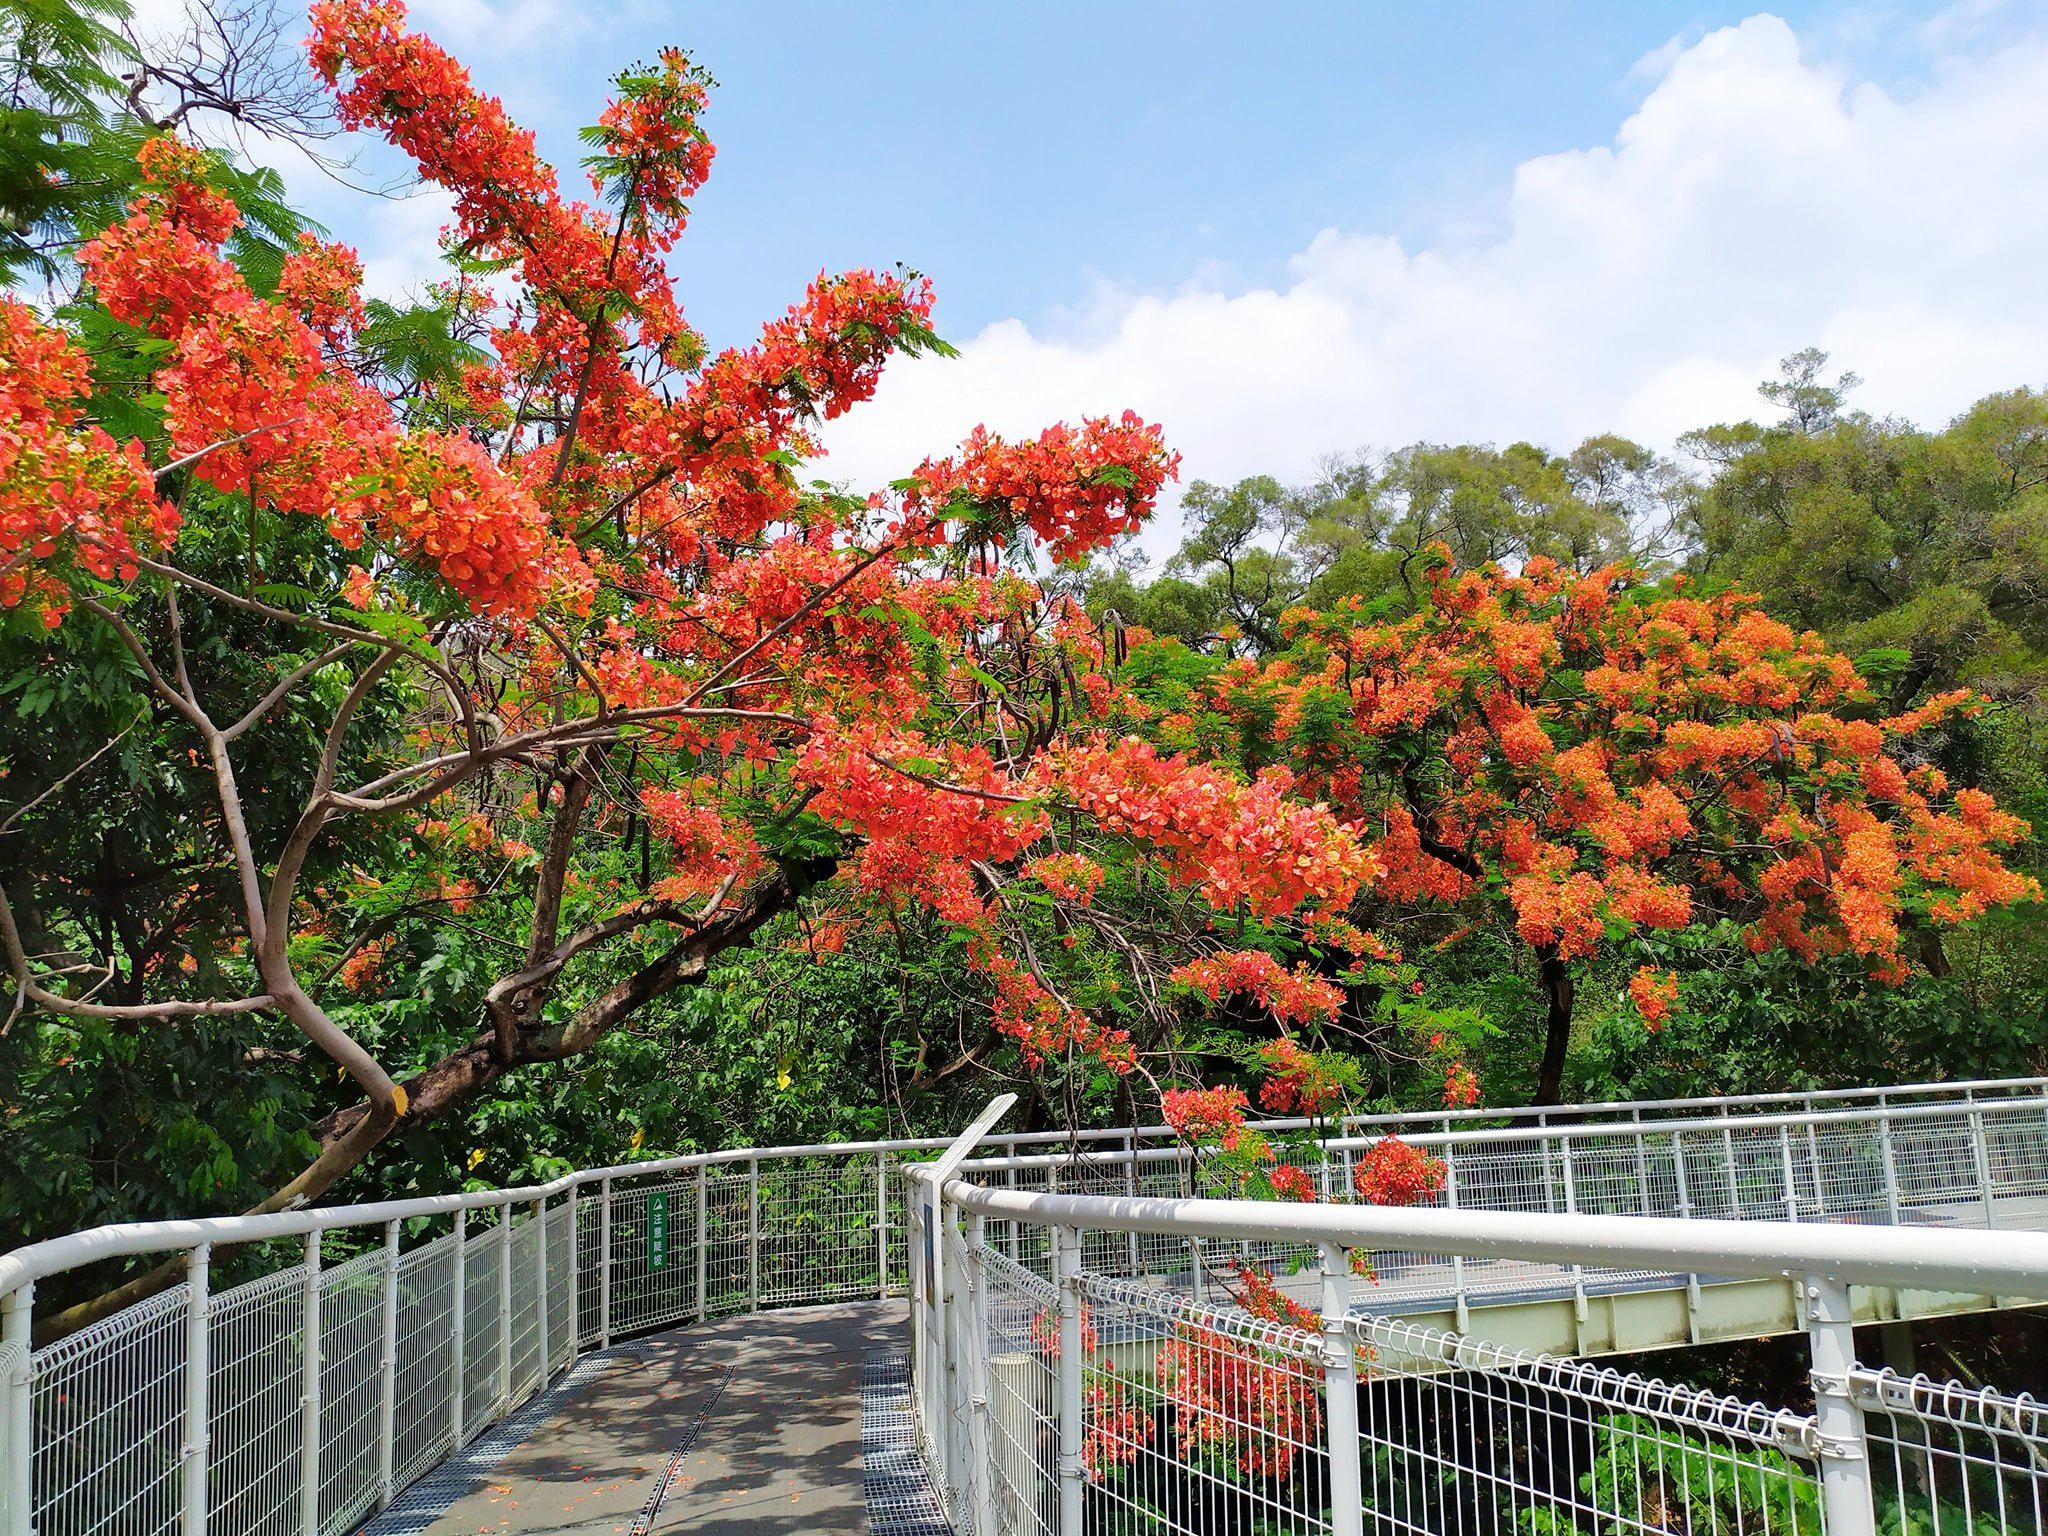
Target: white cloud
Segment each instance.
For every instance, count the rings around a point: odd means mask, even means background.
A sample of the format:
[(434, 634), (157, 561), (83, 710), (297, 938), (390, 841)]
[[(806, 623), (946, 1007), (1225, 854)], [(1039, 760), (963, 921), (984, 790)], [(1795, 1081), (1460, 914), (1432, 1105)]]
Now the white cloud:
[(1927, 58), (1926, 87), (1895, 96), (1806, 55), (1785, 22), (1761, 15), (1648, 60), (1657, 82), (1608, 144), (1529, 160), (1517, 167), (1501, 233), (1474, 244), (1411, 249), (1386, 236), (1327, 229), (1292, 259), (1284, 286), (1235, 291), (1207, 278), (1174, 293), (1096, 292), (1052, 334), (1006, 319), (965, 340), (962, 359), (899, 365), (873, 404), (832, 427), (823, 472), (870, 486), (894, 477), (982, 421), (1005, 433), (1127, 405), (1165, 424), (1191, 478), (1305, 474), (1324, 452), (1426, 439), (1534, 440), (1564, 447), (1593, 431), (1622, 430), (1662, 446), (1687, 427), (1756, 412), (1755, 385), (1787, 351), (1817, 343), (1868, 380), (1859, 399), (1871, 409), (1938, 421), (1984, 393), (2048, 374), (2048, 290), (2039, 277), (2048, 221), (2048, 38), (2037, 34), (1991, 52)]
[(453, 221), (453, 196), (437, 186), (423, 185), (408, 195), (377, 202), (365, 230), (361, 250), (364, 266), (363, 292), (395, 303), (418, 297), (427, 283), (444, 280), (450, 275), (440, 249), (440, 231)]

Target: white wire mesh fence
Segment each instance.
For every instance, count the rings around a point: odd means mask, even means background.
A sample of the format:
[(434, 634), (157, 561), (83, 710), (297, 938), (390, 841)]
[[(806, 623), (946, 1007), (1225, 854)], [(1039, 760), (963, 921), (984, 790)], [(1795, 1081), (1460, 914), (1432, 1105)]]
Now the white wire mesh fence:
[(1861, 1410), (1870, 1443), (1877, 1529), (1885, 1536), (1986, 1536), (1997, 1531), (2048, 1531), (2048, 1407), (2027, 1394), (2007, 1395), (1993, 1389), (1860, 1369), (1850, 1375), (1852, 1394)]
[[(1715, 1118), (1417, 1132), (1401, 1138), (1442, 1164), (1442, 1186), (1419, 1202), (1425, 1209), (2033, 1230), (2048, 1227), (2048, 1099), (2022, 1097), (1957, 1104), (1903, 1104), (1784, 1114), (1754, 1110)], [(1478, 1305), (1500, 1300), (1697, 1284), (1699, 1277), (1670, 1271), (1548, 1264), (1388, 1249), (1373, 1256), (1382, 1304)], [(1229, 1197), (1238, 1187), (1175, 1148), (1098, 1143), (1078, 1154), (1001, 1157), (968, 1162), (973, 1176), (1007, 1189), (1112, 1196)], [(1286, 1269), (1313, 1255), (1300, 1246), (1268, 1241), (1188, 1239), (1169, 1234), (1097, 1232), (1084, 1236), (1089, 1269), (1177, 1282), (1195, 1293), (1242, 1259)], [(1307, 1169), (1325, 1201), (1353, 1202), (1353, 1175), (1381, 1137), (1332, 1134), (1309, 1156)], [(1008, 1256), (1049, 1276), (1052, 1250), (1045, 1229), (996, 1222), (992, 1239)]]
[[(1349, 1251), (1321, 1243), (1321, 1309), (1311, 1310), (1253, 1279), (1207, 1300), (1082, 1268), (1085, 1253), (1118, 1253), (1130, 1210), (1097, 1201), (1105, 1225), (1082, 1236), (1075, 1201), (1047, 1231), (1056, 1256), (1053, 1280), (1008, 1258), (980, 1189), (956, 1207), (953, 1185), (938, 1220), (949, 1229), (949, 1266), (925, 1276), (914, 1299), (921, 1398), (945, 1408), (924, 1418), (933, 1473), (959, 1530), (970, 1536), (1201, 1536), (1218, 1531), (1260, 1536), (1478, 1536), (2004, 1536), (2048, 1530), (2048, 1410), (2031, 1397), (1873, 1370), (1856, 1363), (1846, 1281), (1809, 1276), (1814, 1408), (1774, 1407), (1352, 1310)], [(2036, 1244), (2030, 1292), (2048, 1294), (2048, 1259)]]
[[(930, 1247), (903, 1168), (942, 1144), (904, 1142), (730, 1153), (589, 1171), (540, 1189), (121, 1231), (118, 1246), (93, 1233), (0, 1258), (0, 1536), (343, 1532), (543, 1388), (582, 1350), (660, 1327), (775, 1306), (902, 1294), (970, 1270), (980, 1286), (928, 1339), (919, 1374), (948, 1373), (924, 1426), (987, 1417), (985, 1445), (964, 1431), (949, 1447), (952, 1487), (993, 1530), (1061, 1532), (1077, 1499), (1096, 1530), (1332, 1531), (1328, 1336), (1246, 1320), (1219, 1279), (1237, 1259), (1296, 1265), (1314, 1246), (1252, 1235), (1077, 1229), (1069, 1287), (1060, 1286), (1058, 1232), (1041, 1222), (989, 1218), (968, 1264), (958, 1231)], [(1379, 1134), (1397, 1130), (1450, 1166), (1442, 1202), (1468, 1210), (2020, 1227), (2048, 1222), (2048, 1095), (2032, 1082), (1818, 1097), (1807, 1107), (1773, 1099), (1583, 1111), (1574, 1123), (1541, 1124), (1533, 1113), (1350, 1121), (1325, 1143), (1315, 1170), (1330, 1199), (1347, 1199), (1354, 1162)], [(1971, 1417), (1947, 1399), (1892, 1403), (1871, 1419), (1896, 1426), (1898, 1536), (1933, 1536), (2040, 1494), (2039, 1408), (2019, 1397)], [(1166, 1198), (1220, 1192), (1155, 1129), (1088, 1134), (1050, 1156), (1046, 1137), (990, 1137), (1007, 1155), (974, 1176), (1017, 1191)], [(183, 1253), (186, 1282), (31, 1351), (36, 1279), (117, 1253)], [(1623, 1282), (1658, 1272), (1380, 1251), (1380, 1296), (1430, 1288), (1480, 1296), (1515, 1284)], [(1525, 1385), (1458, 1398), (1470, 1418), (1485, 1401), (1500, 1435), (1561, 1426), (1571, 1415)], [(1545, 1526), (1531, 1485), (1475, 1530), (1663, 1529), (1606, 1521), (1592, 1492)], [(1086, 1358), (1074, 1444), (1063, 1460), (1059, 1339)], [(208, 1278), (215, 1241), (263, 1258), (256, 1279), (218, 1290)], [(1459, 1374), (1441, 1363), (1408, 1372), (1440, 1411)], [(1761, 1453), (1673, 1468), (1764, 1474)], [(1598, 1433), (1656, 1459), (1651, 1434), (1612, 1426)], [(1621, 1476), (1617, 1455), (1587, 1449), (1571, 1462)], [(1387, 1392), (1369, 1387), (1356, 1400), (1363, 1427)], [(1429, 1464), (1409, 1457), (1398, 1486), (1419, 1488)], [(1391, 1449), (1360, 1484), (1397, 1477)], [(1607, 1404), (1608, 1418), (1656, 1415)], [(1381, 1525), (1406, 1530), (1382, 1499)]]

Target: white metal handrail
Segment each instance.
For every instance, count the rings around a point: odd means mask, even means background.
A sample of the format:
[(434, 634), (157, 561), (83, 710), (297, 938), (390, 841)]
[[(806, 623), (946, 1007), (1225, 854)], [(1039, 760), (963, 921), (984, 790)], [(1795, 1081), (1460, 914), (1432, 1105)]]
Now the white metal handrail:
[[(342, 1531), (539, 1391), (585, 1349), (657, 1327), (783, 1304), (913, 1292), (949, 1321), (920, 1350), (955, 1326), (944, 1307), (963, 1271), (919, 1234), (945, 1226), (911, 1201), (897, 1171), (950, 1145), (932, 1138), (723, 1151), (583, 1170), (537, 1186), (244, 1217), (129, 1224), (60, 1237), (0, 1256), (0, 1536)], [(1751, 1256), (1788, 1253), (1767, 1223), (1680, 1221), (1685, 1215), (1756, 1215), (1776, 1201), (1800, 1215), (1803, 1263), (1825, 1257), (1842, 1276), (1895, 1272), (1913, 1236), (1821, 1222), (1912, 1221), (1929, 1202), (1981, 1195), (1981, 1227), (2003, 1222), (2008, 1199), (2048, 1190), (2048, 1079), (1814, 1094), (1809, 1112), (1786, 1112), (1807, 1096), (1766, 1096), (1557, 1111), (1480, 1111), (1348, 1119), (1326, 1145), (1331, 1170), (1380, 1137), (1397, 1132), (1445, 1159), (1466, 1206), (1506, 1205), (1527, 1252), (1568, 1253), (1581, 1284), (1586, 1265), (1645, 1263), (1731, 1273), (1718, 1228), (1739, 1225)], [(949, 1182), (946, 1222), (1039, 1231), (1052, 1259), (1083, 1275), (1081, 1232), (1123, 1234), (1116, 1279), (1093, 1257), (1098, 1284), (1143, 1287), (1147, 1242), (1395, 1243), (1460, 1263), (1482, 1253), (1471, 1211), (1408, 1211), (1396, 1227), (1368, 1227), (1389, 1213), (1330, 1206), (1302, 1230), (1299, 1211), (1262, 1203), (1249, 1215), (1171, 1200), (1189, 1171), (1165, 1127), (1090, 1132), (989, 1134), (979, 1144), (1007, 1155), (959, 1163), (977, 1185)], [(80, 1267), (153, 1253), (181, 1254), (183, 1283), (53, 1344), (32, 1347), (38, 1285)], [(1921, 1278), (1987, 1277), (1947, 1233)], [(1099, 1205), (1060, 1206), (1102, 1188), (1126, 1202), (1122, 1228)], [(1592, 1209), (1578, 1247), (1558, 1248), (1559, 1219)], [(2032, 1247), (1999, 1237), (2000, 1262), (2028, 1264)], [(1628, 1210), (1629, 1240), (1600, 1238), (1616, 1207)], [(1696, 1187), (1687, 1206), (1687, 1178), (1725, 1183), (1734, 1203)], [(919, 1368), (957, 1370), (959, 1356), (933, 1353)], [(960, 1201), (993, 1199), (995, 1216)]]
[[(1220, 1518), (1277, 1529), (1356, 1536), (1371, 1530), (1513, 1529), (1675, 1532), (1789, 1529), (1804, 1536), (1866, 1536), (1889, 1531), (2039, 1532), (2048, 1502), (2048, 1417), (2028, 1395), (1894, 1382), (1857, 1361), (1851, 1286), (1927, 1287), (2048, 1300), (2048, 1234), (1829, 1224), (1332, 1205), (1031, 1192), (910, 1171), (926, 1187), (910, 1212), (944, 1258), (912, 1295), (920, 1399), (930, 1467), (968, 1535), (1203, 1532)], [(1354, 1311), (1351, 1255), (1386, 1250), (1792, 1279), (1802, 1300), (1816, 1402), (1810, 1415), (1702, 1395), (1587, 1365), (1509, 1351)], [(1320, 1348), (1303, 1328), (1246, 1328), (1241, 1310), (1091, 1270), (1082, 1262), (1089, 1234), (1290, 1245), (1320, 1255)], [(1054, 1257), (1050, 1283), (1012, 1263), (989, 1237), (991, 1223), (1037, 1230)], [(1588, 1464), (1562, 1481), (1513, 1454), (1518, 1435)], [(1981, 1113), (1964, 1116), (1984, 1146)]]

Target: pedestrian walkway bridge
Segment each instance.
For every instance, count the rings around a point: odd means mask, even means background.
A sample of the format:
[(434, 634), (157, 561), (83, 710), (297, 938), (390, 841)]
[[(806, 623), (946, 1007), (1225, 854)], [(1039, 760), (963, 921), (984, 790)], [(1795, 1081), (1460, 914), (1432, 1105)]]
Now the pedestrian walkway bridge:
[[(2020, 1381), (1966, 1388), (1873, 1365), (1854, 1325), (2048, 1301), (2048, 1079), (1787, 1096), (1352, 1119), (1323, 1129), (1323, 1205), (1234, 1201), (1161, 1127), (1065, 1136), (993, 1134), (989, 1115), (958, 1140), (746, 1150), (593, 1169), (539, 1187), (281, 1214), (101, 1228), (0, 1256), (0, 1536), (391, 1532), (827, 1531), (1033, 1533), (1655, 1532), (1931, 1536), (2048, 1531), (2048, 1415)], [(1813, 1357), (1812, 1399), (1766, 1406), (1627, 1375), (1598, 1364), (1603, 1353), (1773, 1333), (1804, 1333)], [(1346, 1203), (1354, 1161), (1389, 1134), (1428, 1150), (1447, 1172), (1435, 1205), (1397, 1211)], [(58, 1308), (168, 1255), (183, 1267), (179, 1282), (63, 1337), (49, 1327)], [(1270, 1268), (1294, 1309), (1278, 1321), (1247, 1315), (1238, 1264)]]

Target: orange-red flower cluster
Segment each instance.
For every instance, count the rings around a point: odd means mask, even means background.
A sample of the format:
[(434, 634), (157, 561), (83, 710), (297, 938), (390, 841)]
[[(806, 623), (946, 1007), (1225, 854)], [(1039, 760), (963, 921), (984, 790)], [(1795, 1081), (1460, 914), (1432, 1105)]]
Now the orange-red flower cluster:
[[(1157, 1374), (1169, 1398), (1181, 1454), (1191, 1460), (1220, 1461), (1247, 1476), (1285, 1478), (1292, 1472), (1301, 1447), (1314, 1443), (1321, 1427), (1320, 1373), (1282, 1349), (1263, 1345), (1192, 1322), (1183, 1322), (1161, 1350)], [(1238, 1267), (1239, 1299), (1254, 1318), (1309, 1333), (1321, 1328), (1317, 1314), (1280, 1292), (1268, 1274), (1251, 1266)]]
[(78, 426), (86, 390), (86, 361), (58, 331), (42, 325), (23, 303), (0, 297), (0, 610), (27, 603), (53, 626), (69, 606), (63, 577), (72, 564), (102, 579), (131, 579), (139, 557), (162, 550), (175, 536), (180, 521), (174, 508), (158, 500), (139, 443), (118, 444), (99, 426)]
[(1226, 993), (1245, 993), (1280, 1019), (1292, 1022), (1328, 1022), (1343, 1004), (1343, 990), (1299, 964), (1290, 969), (1264, 951), (1231, 951), (1203, 956), (1179, 966), (1172, 973), (1172, 980), (1193, 987), (1215, 1004)]
[(1650, 1032), (1660, 1031), (1676, 1004), (1679, 981), (1675, 973), (1642, 966), (1633, 974), (1628, 984), (1628, 991), (1639, 1014)]
[(1353, 1185), (1358, 1198), (1366, 1204), (1396, 1207), (1412, 1206), (1434, 1198), (1445, 1186), (1448, 1170), (1442, 1161), (1394, 1136), (1386, 1136), (1376, 1142), (1356, 1159), (1353, 1170)]
[(1003, 543), (1022, 527), (1045, 543), (1056, 560), (1074, 559), (1139, 527), (1163, 485), (1178, 475), (1179, 455), (1166, 450), (1162, 430), (1128, 411), (1119, 419), (1089, 418), (1077, 429), (1061, 423), (1045, 430), (1036, 440), (1012, 444), (978, 426), (963, 445), (959, 458), (928, 459), (916, 473), (910, 505), (937, 507), (971, 520), (982, 538)]
[(1260, 1060), (1266, 1075), (1260, 1086), (1258, 1098), (1261, 1107), (1275, 1114), (1318, 1115), (1335, 1106), (1342, 1095), (1342, 1082), (1324, 1058), (1305, 1050), (1291, 1038), (1283, 1037), (1261, 1047)]
[(1294, 777), (1284, 770), (1268, 770), (1248, 784), (1216, 768), (1176, 755), (1166, 758), (1148, 743), (1128, 737), (1116, 741), (1077, 745), (1047, 754), (1040, 776), (1047, 786), (1062, 790), (1109, 831), (1135, 836), (1170, 853), (1173, 878), (1198, 888), (1220, 910), (1243, 904), (1256, 918), (1273, 918), (1307, 907), (1343, 910), (1376, 866), (1354, 832), (1325, 807), (1290, 798)]
[(1162, 1109), (1168, 1125), (1183, 1139), (1193, 1142), (1214, 1142), (1226, 1150), (1235, 1150), (1243, 1130), (1248, 1100), (1241, 1090), (1229, 1086), (1204, 1089), (1168, 1089), (1162, 1095)]
[(1346, 719), (1351, 729), (1333, 742), (1326, 726), (1289, 742), (1305, 786), (1353, 818), (1378, 820), (1379, 891), (1398, 900), (1449, 904), (1497, 891), (1521, 939), (1547, 957), (1571, 962), (1630, 930), (1683, 928), (1704, 908), (1743, 921), (1754, 948), (1782, 947), (1807, 958), (1853, 952), (1881, 979), (1904, 974), (1900, 935), (1910, 916), (1948, 923), (2039, 892), (2000, 857), (2027, 829), (1988, 801), (1967, 801), (1930, 768), (1908, 770), (1900, 739), (1974, 706), (1966, 695), (1950, 695), (1888, 720), (1865, 719), (1870, 695), (1852, 665), (1813, 635), (1795, 633), (1738, 592), (1699, 599), (1682, 587), (1654, 588), (1619, 566), (1582, 577), (1539, 558), (1518, 570), (1455, 570), (1442, 558), (1420, 611), (1402, 622), (1372, 622), (1355, 607), (1287, 615), (1294, 648), (1264, 664), (1240, 663), (1214, 687), (1214, 703), (1247, 722)]

